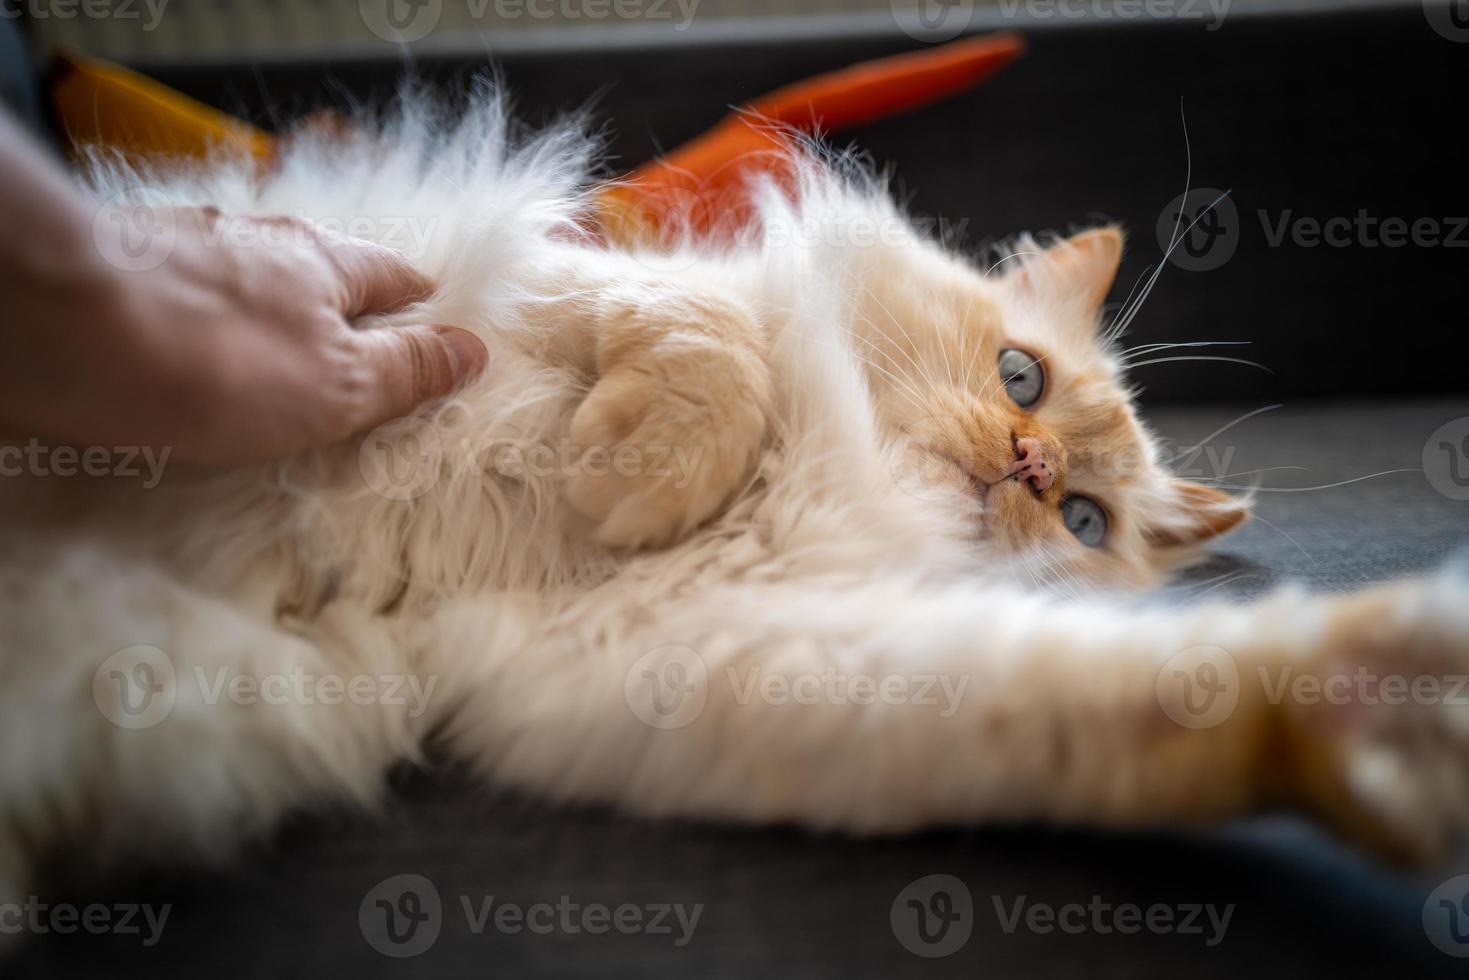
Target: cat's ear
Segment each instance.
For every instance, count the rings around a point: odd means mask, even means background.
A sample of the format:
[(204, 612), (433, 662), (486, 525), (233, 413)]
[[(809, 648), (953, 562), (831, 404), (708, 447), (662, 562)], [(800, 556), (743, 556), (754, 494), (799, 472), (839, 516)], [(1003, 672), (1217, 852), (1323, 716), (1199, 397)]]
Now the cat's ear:
[(1018, 289), (1035, 291), (1046, 295), (1073, 298), (1084, 303), (1088, 313), (1100, 310), (1116, 277), (1123, 249), (1123, 236), (1119, 226), (1110, 225), (1077, 234), (1051, 245), (1039, 254), (1028, 257), (1012, 275)]
[(1150, 541), (1160, 547), (1178, 547), (1194, 545), (1228, 532), (1243, 523), (1249, 517), (1249, 509), (1246, 503), (1219, 489), (1176, 478), (1171, 485), (1174, 501), (1160, 521), (1149, 528), (1147, 533)]

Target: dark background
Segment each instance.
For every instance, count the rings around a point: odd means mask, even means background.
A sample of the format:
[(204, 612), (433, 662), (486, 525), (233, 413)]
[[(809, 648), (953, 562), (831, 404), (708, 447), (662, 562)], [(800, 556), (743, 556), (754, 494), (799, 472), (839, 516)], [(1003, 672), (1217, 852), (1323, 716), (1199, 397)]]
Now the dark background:
[[(1193, 186), (1230, 190), (1238, 219), (1221, 224), (1215, 249), (1237, 248), (1219, 268), (1194, 272), (1170, 263), (1129, 333), (1130, 342), (1245, 340), (1252, 346), (1199, 352), (1247, 357), (1276, 373), (1222, 363), (1163, 364), (1139, 369), (1135, 377), (1153, 401), (1252, 400), (1307, 396), (1421, 395), (1464, 391), (1469, 273), (1469, 196), (1465, 192), (1465, 86), (1469, 47), (1435, 34), (1417, 3), (1310, 14), (1233, 12), (1215, 32), (1199, 21), (1041, 21), (1026, 30), (1029, 54), (984, 85), (949, 101), (836, 137), (869, 151), (877, 166), (889, 168), (911, 210), (965, 233), (956, 244), (972, 252), (1019, 231), (1065, 230), (1105, 220), (1122, 221), (1130, 232), (1129, 250), (1113, 298), (1115, 305), (1161, 256), (1158, 217), (1184, 189), (1187, 156), (1179, 105), (1186, 114), (1193, 161)], [(589, 105), (610, 136), (609, 171), (626, 169), (707, 129), (730, 107), (802, 76), (920, 46), (892, 29), (881, 35), (674, 44), (498, 54), (493, 61), (531, 124)], [(163, 82), (267, 126), (277, 126), (318, 106), (387, 102), (405, 74), (437, 82), (452, 96), (492, 62), (483, 55), (405, 60), (385, 44), (381, 56), (325, 65), (280, 62), (231, 66), (143, 66)], [(1375, 219), (1432, 220), (1453, 245), (1313, 247), (1269, 243), (1262, 220), (1354, 218), (1362, 210)], [(994, 14), (995, 27), (1028, 26)], [(1209, 241), (1200, 228), (1192, 243), (1201, 252)]]

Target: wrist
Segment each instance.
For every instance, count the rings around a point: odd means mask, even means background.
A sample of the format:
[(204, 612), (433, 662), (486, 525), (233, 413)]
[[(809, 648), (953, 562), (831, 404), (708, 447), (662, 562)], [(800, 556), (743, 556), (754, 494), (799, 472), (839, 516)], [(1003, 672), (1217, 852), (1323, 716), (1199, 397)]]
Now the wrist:
[(104, 388), (105, 375), (131, 370), (129, 352), (136, 349), (141, 319), (138, 300), (141, 283), (104, 259), (89, 231), (82, 240), (74, 228), (52, 227), (36, 249), (0, 270), (0, 282), (6, 282), (6, 292), (17, 299), (11, 310), (15, 326), (4, 339), (5, 356), (0, 359), (0, 426), (9, 431), (67, 440), (86, 437), (75, 424), (92, 413), (91, 403)]

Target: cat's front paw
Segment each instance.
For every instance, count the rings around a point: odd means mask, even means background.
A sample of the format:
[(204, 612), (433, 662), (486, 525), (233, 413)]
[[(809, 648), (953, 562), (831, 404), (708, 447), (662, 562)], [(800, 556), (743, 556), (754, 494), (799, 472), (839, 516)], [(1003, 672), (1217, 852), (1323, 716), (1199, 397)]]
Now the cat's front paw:
[(1378, 589), (1340, 601), (1332, 608), (1323, 656), (1292, 677), (1282, 678), (1276, 687), (1298, 792), (1305, 793), (1305, 804), (1341, 832), (1373, 852), (1399, 863), (1421, 864), (1443, 856), (1469, 832), (1469, 590), (1460, 579)]
[(596, 523), (594, 534), (599, 543), (618, 548), (658, 547), (673, 543), (717, 514), (748, 478), (764, 442), (771, 388), (767, 368), (754, 354), (713, 346), (638, 358), (606, 374), (593, 388), (574, 415), (569, 433), (579, 458), (565, 491), (572, 506)]

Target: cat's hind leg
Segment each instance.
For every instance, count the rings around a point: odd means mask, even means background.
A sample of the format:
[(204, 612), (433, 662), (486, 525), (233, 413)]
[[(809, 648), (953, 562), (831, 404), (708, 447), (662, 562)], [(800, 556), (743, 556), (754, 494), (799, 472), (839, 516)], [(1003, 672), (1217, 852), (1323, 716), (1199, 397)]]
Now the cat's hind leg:
[(335, 629), (350, 657), (246, 616), (144, 565), (121, 561), (94, 547), (50, 542), (26, 546), (11, 540), (0, 546), (0, 879), (17, 894), (33, 887), (36, 864), (62, 854), (82, 874), (114, 861), (136, 859), (168, 864), (227, 858), (242, 841), (268, 833), (287, 812), (321, 803), (370, 801), (378, 791), (389, 763), (413, 751), (412, 721), (378, 697), (403, 669), (390, 645), (360, 624), (320, 624), (324, 633)]

